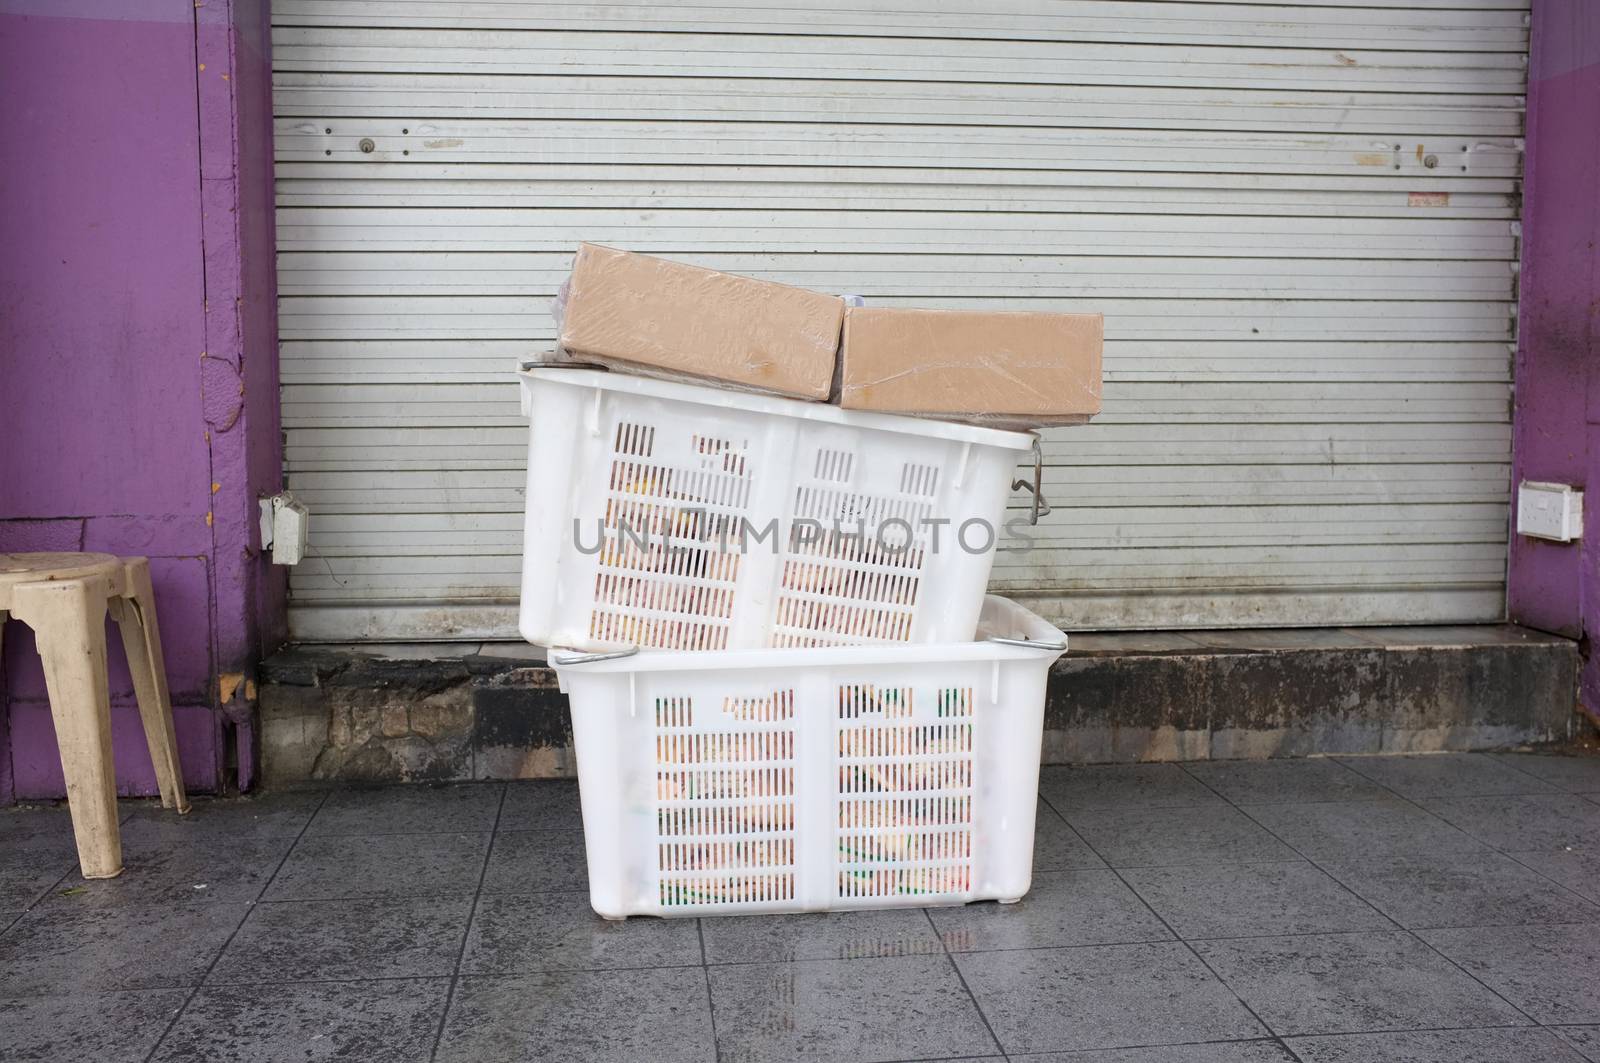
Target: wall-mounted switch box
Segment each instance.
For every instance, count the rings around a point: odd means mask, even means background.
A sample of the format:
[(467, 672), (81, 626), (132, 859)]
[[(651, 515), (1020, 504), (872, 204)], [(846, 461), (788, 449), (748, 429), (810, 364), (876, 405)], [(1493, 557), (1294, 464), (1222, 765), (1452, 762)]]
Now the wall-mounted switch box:
[(262, 549), (271, 549), (273, 564), (296, 565), (305, 557), (308, 541), (309, 511), (288, 491), (260, 500)]
[(1582, 510), (1583, 492), (1569, 485), (1544, 482), (1525, 481), (1519, 485), (1517, 505), (1517, 533), (1524, 536), (1560, 542), (1571, 542), (1582, 537)]

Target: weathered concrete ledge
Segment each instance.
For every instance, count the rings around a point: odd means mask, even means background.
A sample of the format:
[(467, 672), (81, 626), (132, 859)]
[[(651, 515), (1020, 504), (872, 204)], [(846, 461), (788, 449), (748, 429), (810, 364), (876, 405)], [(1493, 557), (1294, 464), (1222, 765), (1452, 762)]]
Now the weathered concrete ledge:
[(300, 645), (283, 650), (262, 663), (260, 701), (263, 784), (269, 788), (329, 782), (419, 781), (556, 777), (575, 774), (567, 700), (538, 648), (520, 644), (427, 643), (374, 646)]
[[(1568, 741), (1593, 730), (1577, 709), (1578, 648), (1573, 641), (1511, 625), (1073, 635), (1071, 652), (1051, 672), (1043, 759), (1048, 763), (1128, 762), (1487, 749)], [(260, 692), (264, 781), (268, 787), (344, 782), (531, 778), (575, 774), (568, 707), (538, 649), (520, 644), (437, 644), (382, 646), (296, 646), (264, 662)]]
[(1071, 639), (1071, 652), (1054, 668), (1047, 707), (1044, 758), (1047, 763), (1236, 759), (1313, 755), (1459, 751), (1566, 741), (1592, 727), (1577, 709), (1578, 648), (1571, 640), (1511, 625), (1321, 629), (1086, 635)]

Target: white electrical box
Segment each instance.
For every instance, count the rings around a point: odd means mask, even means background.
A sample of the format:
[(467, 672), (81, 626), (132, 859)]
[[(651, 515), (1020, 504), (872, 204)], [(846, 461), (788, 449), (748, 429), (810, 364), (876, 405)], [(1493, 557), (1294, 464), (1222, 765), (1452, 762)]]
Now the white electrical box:
[(273, 564), (296, 565), (303, 559), (307, 548), (309, 516), (308, 509), (288, 491), (260, 500), (262, 549), (271, 548)]
[(1583, 492), (1565, 484), (1525, 481), (1519, 485), (1517, 508), (1517, 534), (1529, 537), (1561, 542), (1571, 542), (1582, 537), (1582, 508)]

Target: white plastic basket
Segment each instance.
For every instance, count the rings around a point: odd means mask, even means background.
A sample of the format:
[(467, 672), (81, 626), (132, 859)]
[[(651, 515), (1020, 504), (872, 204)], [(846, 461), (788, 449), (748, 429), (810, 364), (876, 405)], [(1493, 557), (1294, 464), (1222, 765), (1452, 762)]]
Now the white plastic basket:
[(588, 369), (537, 368), (522, 372), (523, 410), (531, 419), (520, 631), (533, 644), (597, 650), (637, 646), (685, 651), (970, 640), (990, 570), (1016, 464), (1037, 442), (1030, 434), (843, 410), (831, 406)]
[(952, 644), (678, 653), (551, 654), (562, 688), (570, 695), (592, 904), (602, 916), (735, 914), (958, 904), (983, 899), (1016, 900), (1029, 890), (1046, 681), (1050, 665), (1066, 648), (1066, 636), (1030, 611), (992, 595), (984, 601), (978, 640)]

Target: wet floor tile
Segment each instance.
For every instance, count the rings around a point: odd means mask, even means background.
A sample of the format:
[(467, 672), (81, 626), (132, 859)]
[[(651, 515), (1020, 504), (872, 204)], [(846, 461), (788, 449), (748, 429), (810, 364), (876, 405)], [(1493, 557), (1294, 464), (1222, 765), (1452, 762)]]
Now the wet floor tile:
[(1300, 853), (1314, 860), (1370, 859), (1458, 854), (1485, 850), (1485, 845), (1412, 803), (1397, 801), (1375, 801), (1245, 805), (1244, 810), (1254, 819)]
[(957, 907), (930, 909), (928, 913), (950, 952), (963, 952), (1172, 940), (1172, 935), (1156, 915), (1113, 870), (1035, 873), (1031, 892), (1016, 904), (981, 903)]
[(1068, 811), (1065, 818), (1112, 867), (1187, 865), (1221, 865), (1299, 859), (1300, 855), (1235, 808), (1222, 804), (1181, 808), (1099, 808)]
[(1240, 939), (1197, 942), (1195, 948), (1232, 990), (1280, 1036), (1517, 1024), (1527, 1022), (1519, 1013), (1407, 932), (1386, 932)]
[(716, 1063), (710, 1007), (702, 968), (647, 971), (565, 972), (502, 977), (462, 977), (457, 986), (436, 1057), (442, 1063), (521, 1063), (528, 1060), (555, 1063)]
[(1575, 756), (1530, 754), (1497, 754), (1496, 759), (1507, 766), (1544, 781), (1559, 789), (1573, 793), (1600, 793), (1600, 756), (1589, 755)]
[(1363, 1034), (1289, 1039), (1288, 1043), (1304, 1063), (1376, 1063), (1380, 1061), (1401, 1061), (1411, 1063), (1583, 1063), (1582, 1057), (1550, 1031), (1532, 1028), (1500, 1028), (1447, 1031)]
[(1424, 802), (1428, 809), (1473, 837), (1493, 847), (1508, 851), (1562, 851), (1568, 849), (1600, 850), (1600, 805), (1575, 795), (1546, 794), (1542, 795), (1465, 798)]
[(51, 902), (92, 900), (98, 903), (145, 904), (197, 901), (228, 903), (250, 903), (257, 899), (294, 844), (293, 835), (247, 833), (230, 838), (209, 830), (175, 838), (172, 832), (136, 819), (122, 827), (124, 870), (117, 878), (87, 881), (74, 876), (68, 884), (75, 887), (72, 897), (55, 899)]
[(1047, 801), (1066, 816), (1070, 810), (1096, 808), (1174, 807), (1219, 803), (1221, 799), (1175, 763), (1129, 765), (1047, 766), (1041, 769), (1040, 790)]
[(1582, 1058), (1590, 1063), (1600, 1063), (1600, 1025), (1565, 1026), (1557, 1031), (1560, 1037), (1578, 1053)]
[(6, 914), (19, 912), (43, 898), (45, 894), (72, 873), (64, 888), (81, 885), (84, 881), (74, 873), (77, 866), (76, 850), (71, 843), (50, 839), (14, 844), (0, 839), (0, 924), (10, 921)]
[(1184, 769), (1231, 802), (1242, 804), (1274, 802), (1299, 803), (1390, 798), (1390, 791), (1329, 757), (1257, 761), (1208, 761), (1185, 764)]
[(331, 791), (307, 830), (308, 835), (363, 834), (468, 833), (493, 830), (499, 810), (504, 786), (497, 783), (469, 783), (439, 786), (417, 785)]
[(1026, 1063), (1298, 1063), (1292, 1055), (1275, 1040), (1249, 1040), (1100, 1050), (1066, 1053), (1050, 1053), (1017, 1058)]
[(720, 1059), (731, 1062), (803, 1058), (809, 1060), (854, 1063), (993, 1053), (996, 1047), (949, 959), (941, 955), (711, 967), (710, 977)]
[(1412, 928), (1523, 925), (1600, 918), (1600, 906), (1593, 905), (1502, 854), (1484, 852), (1463, 856), (1324, 863), (1324, 867), (1336, 878), (1402, 926)]
[(1052, 871), (1103, 868), (1106, 864), (1063, 819), (1049, 806), (1041, 801), (1038, 806), (1035, 823), (1034, 871)]
[(701, 921), (707, 960), (711, 964), (906, 956), (943, 953), (943, 946), (924, 912), (915, 908), (835, 913), (709, 917)]
[(189, 995), (188, 988), (129, 992), (76, 992), (71, 994), (0, 999), (0, 1058), (9, 1062), (38, 1061), (141, 1060), (151, 1051)]
[(449, 990), (448, 979), (213, 987), (200, 988), (153, 1057), (153, 1063), (210, 1063), (221, 1060), (250, 1060), (254, 1063), (297, 1063), (304, 1060), (339, 1059), (424, 1063), (430, 1057)]
[(70, 815), (65, 802), (48, 804), (32, 803), (0, 808), (0, 847), (10, 847), (35, 843), (73, 844), (73, 833)]
[(327, 796), (324, 792), (283, 792), (219, 798), (200, 796), (191, 797), (191, 812), (182, 816), (154, 801), (138, 802), (125, 822), (128, 829), (136, 826), (151, 836), (164, 835), (174, 840), (199, 839), (223, 840), (260, 836), (297, 836), (303, 831)]
[(503, 830), (495, 835), (482, 887), (484, 893), (518, 893), (560, 890), (584, 890), (588, 889), (587, 866), (582, 831), (507, 831)]
[(197, 902), (183, 905), (129, 906), (42, 904), (25, 915), (0, 937), (0, 995), (175, 987), (195, 985), (249, 911), (248, 906)]
[(561, 893), (486, 896), (479, 898), (461, 967), (467, 973), (518, 973), (545, 970), (665, 967), (701, 964), (701, 948), (697, 920), (692, 918), (660, 919), (643, 917), (619, 921), (604, 920), (592, 910), (586, 893)]
[(1394, 928), (1392, 923), (1370, 905), (1308, 862), (1254, 864), (1215, 868), (1190, 867), (1129, 869), (1123, 873), (1136, 891), (1184, 939), (1317, 933)]
[(298, 842), (267, 890), (265, 900), (412, 897), (429, 896), (473, 896), (478, 888), (492, 835), (486, 833), (469, 834), (442, 834), (304, 837)]
[(574, 780), (530, 780), (509, 783), (499, 822), (500, 830), (581, 830), (583, 826), (578, 786)]
[(1600, 1022), (1600, 921), (1576, 925), (1436, 930), (1418, 932), (1423, 939), (1541, 1024), (1587, 1024)]
[(1347, 767), (1408, 799), (1414, 799), (1538, 793), (1554, 790), (1552, 786), (1496, 760), (1487, 754), (1473, 753), (1339, 758)]
[(472, 897), (424, 898), (388, 901), (300, 901), (257, 904), (208, 977), (208, 985), (334, 979), (441, 977), (453, 973), (469, 921)]
[(1600, 849), (1590, 850), (1560, 850), (1549, 852), (1516, 852), (1511, 858), (1593, 902), (1600, 903)]
[(974, 953), (957, 956), (955, 960), (1005, 1051), (1012, 1054), (1257, 1038), (1269, 1034), (1239, 1003), (1236, 997), (1181, 943), (1102, 946), (1011, 952)]

